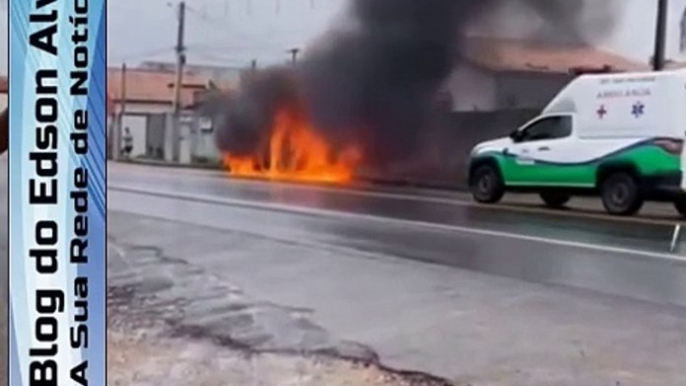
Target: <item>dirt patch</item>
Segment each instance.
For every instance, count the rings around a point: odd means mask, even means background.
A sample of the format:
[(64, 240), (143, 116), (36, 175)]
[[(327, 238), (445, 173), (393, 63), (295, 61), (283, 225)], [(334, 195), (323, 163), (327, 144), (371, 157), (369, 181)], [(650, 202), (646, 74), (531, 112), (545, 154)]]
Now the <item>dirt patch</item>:
[(433, 384), (391, 373), (374, 366), (326, 357), (247, 353), (224, 348), (207, 341), (167, 337), (163, 330), (151, 330), (123, 331), (109, 330), (108, 335), (108, 365), (109, 385), (145, 386), (150, 385), (181, 386), (242, 386), (249, 385), (272, 386), (404, 386)]

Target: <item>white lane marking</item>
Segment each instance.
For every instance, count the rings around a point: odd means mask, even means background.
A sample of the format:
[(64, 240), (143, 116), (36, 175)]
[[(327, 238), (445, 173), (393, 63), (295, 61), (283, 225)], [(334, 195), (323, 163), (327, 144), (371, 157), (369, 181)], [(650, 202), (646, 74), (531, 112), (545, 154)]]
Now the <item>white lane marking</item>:
[[(268, 185), (298, 190), (312, 191), (343, 195), (401, 200), (416, 202), (432, 203), (460, 207), (476, 208), (488, 210), (507, 210), (513, 212), (538, 214), (571, 218), (592, 219), (625, 223), (672, 226), (683, 223), (682, 221), (656, 218), (634, 217), (614, 217), (606, 214), (589, 212), (590, 208), (581, 208), (581, 211), (553, 211), (548, 209), (533, 207), (528, 203), (501, 204), (488, 206), (478, 204), (465, 198), (468, 194), (460, 192), (455, 192), (453, 197), (444, 197), (421, 195), (425, 190), (417, 189), (418, 195), (394, 192), (383, 192), (376, 190), (363, 190), (366, 188), (354, 189), (343, 186), (328, 186), (306, 185), (284, 181), (267, 181), (252, 179), (230, 178), (223, 172), (207, 170), (200, 171), (181, 169), (173, 169), (183, 171), (185, 175), (195, 179), (210, 180), (214, 182), (225, 181), (240, 185), (253, 186), (257, 185), (264, 186)], [(171, 180), (178, 180), (179, 175), (164, 173), (154, 173), (153, 177)], [(142, 166), (140, 175), (150, 175)]]
[(500, 237), (514, 240), (590, 250), (598, 252), (606, 252), (646, 257), (660, 259), (669, 261), (686, 263), (686, 256), (681, 256), (674, 254), (636, 250), (613, 246), (563, 240), (536, 236), (531, 236), (508, 232), (466, 227), (462, 226), (433, 223), (424, 221), (400, 219), (367, 214), (351, 213), (332, 210), (309, 208), (272, 203), (265, 203), (217, 197), (208, 195), (177, 193), (171, 193), (149, 189), (110, 185), (110, 189), (118, 191), (144, 195), (151, 195), (175, 199), (208, 203), (265, 210), (278, 210), (284, 212), (301, 214), (313, 216), (329, 216), (357, 220), (361, 219), (371, 221), (389, 223), (405, 227), (420, 227), (444, 231), (471, 234), (483, 236)]
[(674, 230), (672, 240), (670, 247), (670, 252), (674, 252), (676, 250), (678, 242), (681, 232), (681, 224), (676, 224)]

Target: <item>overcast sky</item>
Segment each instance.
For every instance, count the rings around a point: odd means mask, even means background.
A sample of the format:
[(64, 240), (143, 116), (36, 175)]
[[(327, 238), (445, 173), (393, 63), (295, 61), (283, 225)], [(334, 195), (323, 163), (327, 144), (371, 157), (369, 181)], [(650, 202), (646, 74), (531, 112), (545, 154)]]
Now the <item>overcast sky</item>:
[[(254, 58), (261, 64), (280, 62), (288, 59), (286, 50), (296, 47), (302, 47), (325, 30), (333, 18), (340, 14), (348, 0), (187, 0), (188, 5), (186, 42), (188, 46), (189, 62), (245, 66)], [(147, 59), (172, 60), (176, 35), (175, 9), (168, 0), (109, 0), (109, 65), (118, 65), (125, 61), (132, 64)], [(654, 34), (656, 0), (620, 0), (624, 8), (614, 35), (601, 45), (605, 48), (644, 62), (649, 58), (652, 52)], [(679, 22), (686, 0), (671, 0), (669, 39), (670, 57), (678, 57)], [(0, 31), (7, 32), (7, 0), (0, 0)], [(7, 38), (0, 35), (0, 57), (7, 58)], [(0, 73), (6, 73), (6, 60), (0, 60)]]

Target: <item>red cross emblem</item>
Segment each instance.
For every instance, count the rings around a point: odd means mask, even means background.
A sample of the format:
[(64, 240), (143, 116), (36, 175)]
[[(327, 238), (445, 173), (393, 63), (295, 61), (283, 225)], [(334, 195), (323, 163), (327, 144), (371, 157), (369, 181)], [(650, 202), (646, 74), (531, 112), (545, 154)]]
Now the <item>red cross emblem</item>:
[(599, 109), (597, 111), (598, 117), (602, 120), (607, 113), (607, 111), (604, 105), (601, 105)]

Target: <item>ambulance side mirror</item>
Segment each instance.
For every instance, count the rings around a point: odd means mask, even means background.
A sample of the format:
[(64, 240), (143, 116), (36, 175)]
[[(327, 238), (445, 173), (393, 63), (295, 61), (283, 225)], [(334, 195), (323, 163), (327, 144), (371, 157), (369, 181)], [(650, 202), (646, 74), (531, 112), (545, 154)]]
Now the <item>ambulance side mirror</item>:
[(516, 129), (512, 131), (509, 136), (512, 140), (512, 141), (516, 143), (521, 141), (522, 135), (521, 131), (517, 129)]

